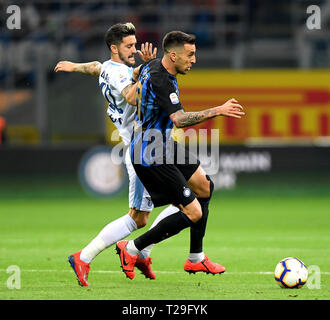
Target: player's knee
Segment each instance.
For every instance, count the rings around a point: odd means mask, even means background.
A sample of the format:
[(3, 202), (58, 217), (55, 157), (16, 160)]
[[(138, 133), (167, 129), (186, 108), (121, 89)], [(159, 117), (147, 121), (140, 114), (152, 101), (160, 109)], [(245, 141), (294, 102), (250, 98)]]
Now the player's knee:
[(129, 214), (136, 224), (138, 229), (142, 228), (147, 225), (150, 213), (151, 212), (142, 211), (136, 210), (138, 209), (131, 208), (129, 212)]
[(190, 218), (193, 223), (197, 223), (202, 217), (202, 210), (200, 208), (196, 208), (196, 210), (193, 210), (191, 213)]
[(207, 175), (205, 175), (201, 182), (201, 183), (198, 187), (198, 189), (196, 193), (197, 198), (211, 198), (213, 192), (214, 186), (214, 184), (210, 177)]
[(198, 222), (202, 217), (202, 210), (200, 205), (197, 199), (194, 200), (194, 201), (185, 207), (181, 209), (184, 214), (194, 223)]

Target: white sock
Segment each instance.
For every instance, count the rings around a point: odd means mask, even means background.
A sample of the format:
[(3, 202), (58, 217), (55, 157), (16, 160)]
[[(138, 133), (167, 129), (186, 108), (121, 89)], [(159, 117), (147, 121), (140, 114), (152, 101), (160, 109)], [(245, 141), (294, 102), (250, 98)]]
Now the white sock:
[(112, 245), (118, 241), (126, 237), (138, 228), (137, 227), (135, 221), (127, 214), (111, 222), (103, 228), (99, 234), (81, 251), (80, 259), (85, 262), (89, 263), (101, 252), (108, 247)]
[(106, 248), (106, 245), (104, 241), (98, 236), (92, 240), (81, 252), (80, 257), (81, 260), (87, 263), (91, 263), (92, 260), (102, 251)]
[(130, 240), (127, 245), (126, 249), (128, 253), (132, 256), (135, 256), (139, 254), (139, 250), (136, 247), (133, 240)]
[(193, 263), (197, 263), (202, 261), (203, 259), (204, 261), (205, 256), (204, 252), (200, 252), (202, 253), (190, 253), (188, 257), (189, 260)]
[[(180, 210), (176, 207), (172, 205), (170, 205), (161, 212), (154, 221), (149, 230), (153, 228), (155, 226), (162, 220), (168, 216), (175, 213), (179, 211)], [(139, 252), (139, 257), (142, 259), (144, 259), (150, 256), (151, 251), (154, 245), (155, 244), (152, 244), (140, 251)]]

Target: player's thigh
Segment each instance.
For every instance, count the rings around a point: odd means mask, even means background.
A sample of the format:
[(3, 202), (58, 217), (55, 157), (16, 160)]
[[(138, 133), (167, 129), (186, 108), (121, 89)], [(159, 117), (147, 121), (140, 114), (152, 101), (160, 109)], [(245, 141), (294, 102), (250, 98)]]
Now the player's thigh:
[(195, 198), (194, 194), (190, 189), (188, 184), (185, 178), (175, 165), (162, 165), (147, 167), (135, 164), (134, 166), (138, 175), (150, 194), (153, 202), (156, 207), (168, 204), (180, 205), (185, 206), (192, 202)]
[(207, 178), (205, 172), (201, 166), (199, 166), (195, 172), (192, 175), (188, 181), (188, 183), (190, 187), (194, 192), (195, 193), (197, 198), (208, 198), (210, 195), (210, 182)]
[(175, 163), (176, 167), (180, 170), (183, 175), (188, 182), (189, 186), (193, 191), (198, 198), (205, 198), (209, 197), (210, 193), (210, 186), (209, 181), (206, 177), (206, 173), (202, 168), (199, 161), (196, 156), (189, 151), (189, 148), (185, 147), (185, 146), (175, 142), (174, 146), (175, 156)]

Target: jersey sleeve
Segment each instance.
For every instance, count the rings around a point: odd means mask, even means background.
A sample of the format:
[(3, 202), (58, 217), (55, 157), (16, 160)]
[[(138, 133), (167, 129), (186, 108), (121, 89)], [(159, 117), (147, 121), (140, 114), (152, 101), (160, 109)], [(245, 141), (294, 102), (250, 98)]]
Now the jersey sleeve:
[(119, 66), (117, 70), (114, 71), (113, 68), (110, 76), (110, 78), (113, 86), (120, 92), (122, 92), (122, 90), (132, 83), (132, 70), (130, 70), (127, 66), (123, 65), (124, 66)]
[(177, 91), (173, 83), (167, 78), (168, 79), (164, 78), (156, 81), (155, 80), (151, 82), (153, 92), (155, 93), (156, 101), (159, 106), (169, 115), (178, 111), (179, 110), (183, 109), (183, 107), (180, 102), (177, 93)]

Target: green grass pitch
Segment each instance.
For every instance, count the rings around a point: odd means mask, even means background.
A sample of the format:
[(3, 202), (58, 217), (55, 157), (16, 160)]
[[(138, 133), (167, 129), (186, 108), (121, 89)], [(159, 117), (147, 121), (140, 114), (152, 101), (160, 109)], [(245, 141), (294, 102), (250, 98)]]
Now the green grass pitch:
[[(322, 180), (321, 175), (311, 188), (297, 184), (294, 193), (289, 183), (286, 188), (270, 186), (261, 178), (255, 178), (253, 186), (242, 178), (240, 186), (232, 191), (215, 192), (210, 207), (210, 214), (204, 244), (205, 251), (211, 259), (226, 266), (227, 270), (224, 274), (215, 276), (203, 274), (189, 275), (182, 270), (189, 251), (189, 231), (185, 230), (178, 235), (155, 246), (152, 253), (153, 265), (157, 277), (154, 281), (144, 278), (138, 271), (134, 280), (128, 280), (120, 270), (119, 261), (113, 246), (104, 251), (93, 261), (89, 278), (90, 288), (80, 288), (67, 261), (68, 255), (83, 248), (101, 229), (105, 224), (127, 212), (127, 195), (123, 194), (117, 198), (106, 200), (92, 198), (81, 191), (75, 180), (62, 177), (46, 179), (35, 177), (33, 183), (29, 180), (7, 179), (0, 187), (0, 300), (52, 300), (56, 299), (127, 300), (298, 300), (328, 300), (330, 296), (330, 203), (329, 190), (318, 191), (315, 185)], [(306, 286), (300, 289), (281, 289), (274, 281), (273, 272), (278, 261), (289, 256), (297, 256), (308, 266), (317, 265), (321, 271), (320, 289), (311, 289)], [(7, 289), (7, 281), (11, 274), (6, 272), (10, 265), (17, 265), (21, 271), (21, 289)], [(149, 226), (161, 209), (157, 207), (151, 215)], [(138, 230), (128, 238), (132, 239), (144, 231)]]

